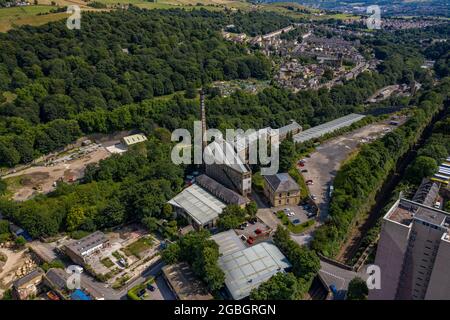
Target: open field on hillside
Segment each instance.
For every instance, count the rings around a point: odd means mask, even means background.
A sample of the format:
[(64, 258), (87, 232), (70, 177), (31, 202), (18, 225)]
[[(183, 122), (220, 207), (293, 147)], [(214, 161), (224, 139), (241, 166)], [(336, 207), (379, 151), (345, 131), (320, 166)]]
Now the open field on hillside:
[[(81, 10), (98, 11), (103, 11), (100, 9), (95, 9), (87, 6), (85, 1), (80, 0), (38, 0), (39, 5), (34, 5), (18, 7), (4, 8), (0, 8), (0, 32), (5, 32), (16, 26), (29, 25), (36, 26), (66, 18), (70, 15), (64, 12), (52, 13), (50, 11), (57, 8), (72, 5), (76, 5), (80, 6)], [(52, 1), (55, 5), (51, 5)]]
[(51, 14), (39, 15), (40, 14), (47, 13), (51, 10), (57, 7), (54, 6), (39, 5), (35, 6), (6, 8), (0, 9), (0, 31), (4, 32), (10, 29), (15, 25), (19, 26), (24, 24), (35, 25), (43, 24), (48, 22), (57, 20), (63, 17), (64, 14), (59, 13), (57, 14)]
[[(286, 2), (257, 5), (253, 5), (245, 1), (237, 0), (156, 0), (156, 2), (152, 2), (144, 0), (95, 0), (98, 2), (106, 4), (109, 8), (113, 8), (119, 4), (132, 4), (141, 8), (154, 9), (184, 8), (188, 10), (196, 8), (203, 8), (214, 11), (233, 8), (243, 10), (256, 10), (271, 11), (290, 16), (294, 18), (309, 18), (318, 20), (327, 18), (344, 19), (350, 19), (354, 16), (344, 14), (328, 15), (319, 15), (315, 9), (307, 9), (310, 13), (302, 12), (306, 8), (298, 4)], [(38, 0), (38, 5), (33, 5), (24, 7), (0, 8), (0, 32), (5, 32), (16, 26), (29, 25), (36, 26), (66, 18), (68, 15), (65, 13), (49, 13), (49, 11), (58, 7), (62, 7), (72, 5), (78, 5), (83, 11), (87, 10), (92, 11), (100, 11), (106, 9), (94, 9), (88, 6), (86, 1), (80, 0)]]

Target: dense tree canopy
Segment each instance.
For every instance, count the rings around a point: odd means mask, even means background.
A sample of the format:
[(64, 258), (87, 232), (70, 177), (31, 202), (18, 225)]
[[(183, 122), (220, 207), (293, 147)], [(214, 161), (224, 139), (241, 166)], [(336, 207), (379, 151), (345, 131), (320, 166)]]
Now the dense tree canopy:
[(169, 245), (168, 248), (163, 251), (162, 256), (164, 261), (169, 264), (181, 261), (185, 261), (190, 264), (191, 267), (195, 274), (207, 284), (210, 290), (218, 290), (224, 285), (225, 276), (223, 272), (219, 267), (217, 263), (219, 256), (219, 251), (217, 243), (214, 240), (210, 239), (210, 234), (207, 230), (202, 230), (197, 232), (191, 232), (181, 238), (176, 242)]
[(278, 273), (273, 276), (266, 282), (251, 291), (250, 298), (253, 300), (299, 300), (301, 297), (301, 289), (298, 281), (296, 277), (291, 273)]
[[(337, 253), (342, 243), (347, 237), (359, 212), (369, 203), (373, 202), (376, 194), (382, 184), (395, 167), (397, 162), (420, 138), (421, 134), (436, 113), (448, 104), (448, 94), (450, 87), (450, 78), (446, 78), (437, 88), (422, 93), (417, 102), (417, 108), (413, 109), (413, 114), (406, 123), (381, 139), (367, 145), (364, 145), (358, 155), (344, 165), (338, 172), (334, 181), (334, 191), (330, 206), (330, 221), (317, 229), (311, 247), (315, 250), (325, 255), (332, 256)], [(409, 169), (409, 174), (421, 180), (424, 176), (432, 173), (436, 163), (435, 159), (421, 156), (418, 162)]]
[(367, 300), (368, 296), (369, 290), (366, 283), (363, 279), (362, 279), (358, 277), (354, 278), (349, 282), (347, 294), (347, 300)]

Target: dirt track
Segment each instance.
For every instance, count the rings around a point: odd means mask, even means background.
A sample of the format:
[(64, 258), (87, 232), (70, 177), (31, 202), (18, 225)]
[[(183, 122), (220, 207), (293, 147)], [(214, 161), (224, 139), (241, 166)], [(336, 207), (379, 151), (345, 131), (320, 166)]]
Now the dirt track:
[(83, 177), (86, 166), (91, 163), (96, 163), (110, 156), (110, 154), (104, 147), (100, 147), (97, 149), (82, 157), (72, 160), (62, 161), (53, 165), (48, 165), (34, 166), (24, 170), (2, 177), (7, 180), (13, 194), (12, 199), (18, 201), (23, 201), (28, 199), (36, 193), (47, 193), (54, 190), (54, 182), (60, 180), (60, 179), (67, 182), (75, 181), (82, 177)]

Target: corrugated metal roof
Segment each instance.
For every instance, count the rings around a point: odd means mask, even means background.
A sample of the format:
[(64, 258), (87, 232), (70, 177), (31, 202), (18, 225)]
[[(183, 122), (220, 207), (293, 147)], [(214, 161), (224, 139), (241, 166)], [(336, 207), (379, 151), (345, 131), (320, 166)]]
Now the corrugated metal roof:
[(239, 194), (228, 188), (224, 186), (215, 180), (211, 178), (204, 174), (202, 174), (196, 178), (196, 182), (202, 187), (227, 204), (233, 204), (242, 205), (246, 204), (250, 201)]
[(275, 274), (279, 272), (285, 272), (285, 269), (292, 267), (287, 259), (275, 245), (267, 242), (264, 242), (245, 249), (221, 256), (218, 261), (220, 268), (225, 272), (225, 283), (234, 300), (240, 300), (249, 296), (252, 289), (256, 288), (262, 283), (268, 280)]
[(238, 251), (243, 250), (247, 247), (246, 246), (243, 242), (238, 236), (235, 232), (234, 230), (227, 230), (229, 231), (221, 232), (212, 236), (211, 235), (211, 239), (215, 241), (219, 246), (219, 253), (224, 255), (232, 253)]
[(96, 231), (86, 236), (67, 245), (67, 249), (68, 248), (80, 255), (82, 255), (89, 250), (102, 244), (108, 241), (108, 240), (104, 233), (100, 231)]
[(342, 117), (326, 123), (320, 125), (309, 129), (299, 133), (293, 136), (293, 140), (296, 142), (304, 142), (312, 139), (317, 138), (341, 128), (348, 126), (364, 118), (364, 115), (356, 114), (349, 114), (349, 115)]
[(184, 190), (168, 202), (171, 204), (180, 207), (200, 225), (203, 225), (217, 218), (218, 216), (226, 206), (226, 204), (196, 184), (194, 184)]

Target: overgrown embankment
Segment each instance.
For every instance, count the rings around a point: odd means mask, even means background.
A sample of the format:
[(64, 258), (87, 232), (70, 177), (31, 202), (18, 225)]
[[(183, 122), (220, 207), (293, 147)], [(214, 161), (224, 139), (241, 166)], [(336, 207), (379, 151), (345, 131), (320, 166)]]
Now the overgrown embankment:
[(446, 78), (438, 87), (423, 93), (418, 99), (411, 118), (402, 126), (377, 141), (364, 146), (356, 157), (344, 165), (338, 173), (335, 180), (333, 198), (330, 204), (330, 220), (325, 224), (317, 229), (310, 247), (326, 256), (332, 257), (338, 253), (343, 243), (347, 240), (359, 216), (366, 214), (375, 203), (377, 195), (389, 177), (394, 171), (398, 162), (420, 139), (425, 129), (432, 121), (434, 117), (444, 106), (447, 102), (450, 85), (450, 79)]

